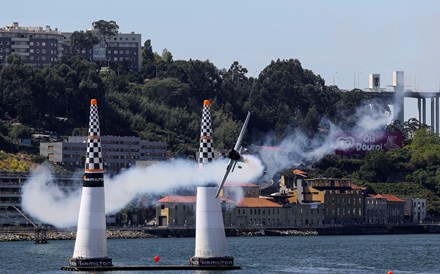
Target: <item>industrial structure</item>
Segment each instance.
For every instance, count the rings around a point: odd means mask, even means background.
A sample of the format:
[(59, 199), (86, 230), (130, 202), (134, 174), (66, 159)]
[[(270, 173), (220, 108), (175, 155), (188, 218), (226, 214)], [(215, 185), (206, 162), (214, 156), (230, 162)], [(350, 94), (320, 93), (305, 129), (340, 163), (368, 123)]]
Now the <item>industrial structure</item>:
[[(111, 42), (111, 47), (108, 47), (104, 41), (100, 40), (98, 44), (94, 45), (93, 49), (77, 51), (71, 48), (71, 39), (72, 32), (61, 32), (57, 28), (53, 29), (49, 26), (43, 27), (20, 27), (17, 21), (0, 29), (0, 65), (7, 65), (7, 56), (14, 54), (19, 56), (22, 63), (34, 66), (41, 66), (54, 64), (64, 56), (81, 56), (106, 66), (111, 62), (125, 64), (131, 71), (139, 71), (142, 59), (141, 52), (142, 43), (141, 38), (141, 34), (132, 33), (118, 33)], [(96, 29), (91, 31), (96, 33)]]
[(393, 106), (393, 120), (403, 126), (404, 120), (404, 98), (413, 98), (417, 99), (418, 113), (418, 121), (423, 124), (427, 124), (427, 99), (429, 99), (430, 105), (430, 113), (431, 115), (430, 124), (432, 131), (439, 135), (440, 133), (440, 111), (439, 102), (440, 92), (424, 92), (413, 90), (405, 90), (404, 85), (404, 71), (394, 71), (392, 75), (392, 82), (393, 92), (390, 92), (381, 87), (381, 83), (380, 74), (369, 74), (369, 92), (366, 93), (372, 98), (381, 100)]

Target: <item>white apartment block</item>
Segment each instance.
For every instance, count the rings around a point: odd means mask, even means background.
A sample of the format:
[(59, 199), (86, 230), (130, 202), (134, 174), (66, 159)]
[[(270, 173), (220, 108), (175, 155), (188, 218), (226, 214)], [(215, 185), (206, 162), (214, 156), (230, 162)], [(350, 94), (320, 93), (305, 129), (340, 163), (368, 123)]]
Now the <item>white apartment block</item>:
[(113, 37), (108, 48), (103, 40), (102, 40), (90, 50), (83, 50), (80, 52), (71, 50), (71, 42), (70, 38), (73, 32), (61, 32), (56, 28), (51, 30), (50, 26), (42, 27), (21, 27), (16, 21), (14, 23), (0, 29), (0, 65), (6, 65), (8, 56), (14, 54), (19, 55), (22, 63), (36, 66), (40, 66), (54, 64), (63, 56), (82, 56), (92, 61), (98, 62), (102, 65), (112, 62), (119, 63), (125, 62), (131, 71), (140, 71), (142, 55), (141, 57), (142, 39), (141, 34), (132, 33), (118, 33), (116, 37)]

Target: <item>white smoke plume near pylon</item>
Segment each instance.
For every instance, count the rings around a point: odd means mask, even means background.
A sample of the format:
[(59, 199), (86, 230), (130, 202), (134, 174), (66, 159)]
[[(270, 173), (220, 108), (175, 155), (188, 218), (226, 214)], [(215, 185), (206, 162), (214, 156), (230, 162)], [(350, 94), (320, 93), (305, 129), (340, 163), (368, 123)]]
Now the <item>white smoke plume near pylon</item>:
[[(106, 213), (113, 213), (119, 211), (140, 195), (147, 194), (166, 194), (177, 188), (184, 187), (198, 186), (213, 183), (217, 184), (221, 180), (227, 165), (227, 159), (220, 159), (205, 165), (200, 171), (196, 162), (185, 160), (175, 160), (159, 163), (145, 168), (135, 167), (127, 170), (114, 177), (105, 176), (104, 181), (106, 204)], [(50, 167), (43, 165), (32, 172), (30, 179), (26, 181), (22, 189), (22, 209), (32, 217), (40, 222), (53, 225), (60, 228), (75, 227), (77, 222), (81, 195), (81, 188), (66, 194), (52, 180), (53, 176)], [(243, 168), (234, 170), (230, 175), (228, 181), (247, 183), (253, 181), (263, 173), (264, 168), (260, 160), (255, 157), (248, 155), (245, 163), (240, 163)]]
[(356, 133), (358, 135), (362, 135), (368, 132), (377, 131), (383, 131), (389, 122), (389, 117), (385, 114), (381, 112), (377, 112), (369, 108), (359, 107), (354, 117), (356, 122), (355, 126), (349, 128), (337, 125), (325, 119), (322, 120), (320, 127), (326, 129), (326, 132), (310, 137), (299, 131), (295, 131), (284, 138), (279, 142), (274, 142), (270, 135), (265, 140), (265, 146), (275, 146), (276, 149), (260, 149), (259, 154), (262, 161), (266, 168), (266, 174), (267, 178), (271, 179), (273, 175), (282, 170), (296, 166), (301, 164), (307, 166), (317, 162), (327, 155), (333, 153), (338, 149), (342, 149), (336, 140), (338, 135), (344, 132)]

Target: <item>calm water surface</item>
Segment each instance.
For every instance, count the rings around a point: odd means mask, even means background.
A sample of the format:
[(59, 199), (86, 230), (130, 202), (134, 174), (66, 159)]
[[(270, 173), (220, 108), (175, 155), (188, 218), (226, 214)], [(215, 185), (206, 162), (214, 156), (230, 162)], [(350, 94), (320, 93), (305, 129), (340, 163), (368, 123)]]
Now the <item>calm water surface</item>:
[[(227, 238), (228, 242), (229, 254), (234, 257), (236, 265), (242, 266), (242, 270), (230, 271), (149, 271), (149, 273), (238, 273), (242, 274), (253, 273), (377, 273), (386, 274), (389, 270), (395, 274), (404, 273), (440, 273), (440, 235), (434, 234), (424, 235), (390, 235), (348, 236), (244, 237)], [(0, 273), (73, 273), (59, 270), (61, 266), (67, 265), (67, 260), (73, 255), (74, 241), (52, 241), (48, 244), (38, 245), (30, 242), (0, 242)], [(160, 264), (169, 265), (178, 265), (187, 264), (188, 258), (194, 255), (194, 238), (161, 238), (159, 239), (142, 239), (108, 240), (108, 255), (113, 258), (114, 265), (147, 265), (154, 264), (153, 256), (161, 256)], [(141, 271), (116, 271), (107, 273), (146, 273)]]

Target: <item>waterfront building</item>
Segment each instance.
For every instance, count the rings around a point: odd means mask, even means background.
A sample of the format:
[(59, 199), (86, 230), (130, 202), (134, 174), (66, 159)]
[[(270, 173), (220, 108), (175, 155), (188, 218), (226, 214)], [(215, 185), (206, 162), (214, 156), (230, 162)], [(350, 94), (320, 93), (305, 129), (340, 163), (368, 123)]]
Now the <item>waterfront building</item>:
[[(165, 196), (157, 202), (156, 209), (157, 226), (174, 227), (194, 227), (196, 220), (195, 216), (196, 204), (197, 196)], [(221, 197), (221, 203), (223, 215), (223, 219), (225, 223), (230, 223), (233, 219), (232, 215), (235, 204), (232, 200), (225, 198)]]
[(283, 218), (285, 221), (285, 227), (320, 227), (324, 225), (324, 219), (325, 205), (317, 203), (310, 203), (308, 204), (291, 204), (283, 206), (283, 210), (286, 216)]
[(296, 190), (292, 191), (294, 192), (293, 197), (289, 199), (290, 204), (291, 203), (303, 204), (316, 203), (324, 203), (324, 196), (325, 192), (316, 188), (308, 181), (300, 179), (299, 178), (296, 182)]
[(365, 224), (378, 225), (382, 225), (386, 224), (387, 220), (387, 199), (383, 197), (374, 197), (374, 195), (370, 195), (366, 197), (365, 198)]
[(311, 201), (317, 198), (313, 198), (312, 194), (319, 198), (321, 204), (323, 196), (323, 204), (325, 205), (324, 218), (324, 224), (328, 225), (341, 224), (361, 224), (364, 220), (364, 195), (362, 189), (352, 184), (351, 180), (347, 179), (323, 178), (317, 178), (313, 179), (305, 179), (306, 185), (309, 188), (315, 190), (309, 194)]
[(179, 227), (186, 226), (193, 227), (195, 224), (195, 212), (196, 196), (165, 196), (157, 202), (156, 211), (157, 225), (166, 227), (179, 226)]
[(404, 211), (406, 221), (417, 223), (421, 223), (426, 217), (427, 210), (426, 207), (427, 203), (426, 199), (423, 199), (415, 198), (413, 199), (404, 199), (405, 202)]
[(331, 225), (336, 224), (362, 224), (364, 217), (364, 196), (361, 190), (349, 190), (331, 189), (329, 190), (325, 190), (325, 207), (324, 222)]
[[(167, 146), (166, 142), (141, 140), (141, 137), (127, 136), (111, 136), (107, 135), (101, 137), (102, 148), (106, 171), (110, 173), (116, 173), (122, 170), (136, 165), (136, 161), (162, 161), (167, 159)], [(83, 136), (69, 136), (66, 142), (44, 142), (40, 143), (40, 155), (47, 157), (48, 160), (61, 165), (70, 171), (84, 167), (84, 157), (83, 153), (86, 148), (86, 143), (87, 137)]]
[(404, 219), (404, 211), (405, 201), (393, 195), (389, 194), (377, 194), (372, 197), (375, 198), (385, 198), (387, 202), (387, 206), (386, 211), (387, 220), (386, 223), (389, 224), (398, 224), (403, 223)]
[(282, 226), (285, 222), (284, 218), (285, 216), (281, 205), (268, 200), (263, 198), (258, 198), (253, 197), (249, 198), (243, 198), (236, 203), (235, 211), (233, 215), (235, 218), (231, 221), (230, 225), (238, 227), (278, 227)]

